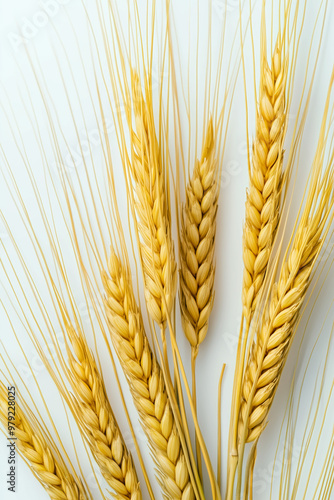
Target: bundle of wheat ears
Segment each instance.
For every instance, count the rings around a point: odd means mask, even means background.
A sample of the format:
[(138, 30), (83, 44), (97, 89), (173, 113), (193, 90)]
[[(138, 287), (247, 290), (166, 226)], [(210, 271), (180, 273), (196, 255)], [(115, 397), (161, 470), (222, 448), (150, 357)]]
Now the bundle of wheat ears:
[[(13, 50), (3, 64), (16, 67), (2, 84), (1, 119), (1, 278), (0, 417), (5, 469), (0, 469), (1, 498), (87, 499), (272, 500), (334, 500), (333, 351), (331, 340), (334, 328), (333, 292), (334, 144), (334, 71), (328, 31), (334, 18), (331, 1), (268, 0), (191, 2), (100, 0), (70, 4), (49, 0), (21, 28), (20, 34), (8, 34)], [(237, 169), (231, 163), (237, 140), (243, 144)], [(24, 481), (32, 471), (36, 483), (29, 494)], [(232, 314), (239, 314), (240, 326), (231, 323)]]

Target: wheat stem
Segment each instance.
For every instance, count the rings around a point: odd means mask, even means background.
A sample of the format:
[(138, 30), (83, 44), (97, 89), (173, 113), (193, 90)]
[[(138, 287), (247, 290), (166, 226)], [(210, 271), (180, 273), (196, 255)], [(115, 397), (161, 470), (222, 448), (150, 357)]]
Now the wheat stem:
[(221, 423), (222, 415), (222, 384), (224, 372), (225, 372), (226, 364), (224, 364), (222, 368), (219, 380), (218, 389), (218, 421), (217, 444), (217, 481), (219, 490), (221, 490), (222, 463), (222, 421)]
[[(192, 346), (191, 349), (191, 362), (192, 384), (192, 399), (195, 412), (197, 413), (197, 408), (196, 385), (196, 363), (197, 353), (198, 353), (197, 349)], [(201, 482), (203, 479), (202, 471), (201, 454), (200, 446), (197, 435), (195, 435), (197, 466)]]

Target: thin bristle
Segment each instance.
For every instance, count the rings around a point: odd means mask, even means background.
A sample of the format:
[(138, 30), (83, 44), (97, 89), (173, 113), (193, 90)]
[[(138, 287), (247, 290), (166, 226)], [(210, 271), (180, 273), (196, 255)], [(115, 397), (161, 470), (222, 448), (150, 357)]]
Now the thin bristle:
[(74, 392), (73, 401), (75, 415), (81, 429), (89, 444), (92, 453), (107, 483), (117, 494), (119, 499), (141, 500), (142, 496), (134, 464), (131, 455), (127, 449), (107, 396), (102, 376), (97, 367), (94, 358), (82, 336), (77, 335), (73, 327), (67, 322), (66, 327), (67, 335), (73, 348), (74, 354), (68, 348), (69, 366), (69, 376), (72, 388)]
[[(16, 401), (15, 408), (15, 421), (11, 422), (15, 429), (13, 432), (15, 437), (15, 442), (20, 453), (28, 464), (35, 476), (53, 500), (84, 500), (88, 499), (82, 484), (77, 482), (67, 469), (65, 463), (60, 459), (56, 457), (54, 452), (44, 435), (44, 432), (37, 422), (27, 416)], [(0, 419), (6, 427), (8, 424), (8, 409), (7, 392), (5, 387), (2, 382), (0, 385)]]
[(146, 101), (143, 96), (138, 75), (132, 72), (132, 101), (135, 117), (136, 130), (131, 129), (132, 157), (132, 162), (129, 167), (134, 191), (134, 202), (140, 245), (140, 252), (145, 284), (145, 296), (149, 312), (153, 320), (160, 325), (164, 324), (173, 307), (175, 297), (177, 276), (173, 242), (171, 237), (170, 214), (165, 184), (165, 170), (155, 130), (153, 111), (148, 88), (146, 94)]
[(168, 396), (166, 390), (164, 378), (158, 362), (150, 347), (144, 328), (141, 315), (135, 300), (128, 272), (122, 266), (116, 254), (112, 252), (109, 261), (109, 277), (107, 273), (103, 273), (103, 281), (106, 294), (105, 304), (109, 325), (111, 337), (130, 387), (134, 401), (140, 416), (143, 428), (148, 437), (153, 457), (158, 465), (159, 478), (167, 498), (180, 499), (194, 499), (194, 493), (190, 482), (188, 469)]
[(183, 329), (190, 344), (196, 349), (206, 336), (208, 328), (208, 323), (214, 300), (214, 279), (215, 275), (214, 258), (216, 227), (216, 218), (218, 202), (217, 167), (218, 163), (215, 157), (215, 144), (212, 120), (210, 119), (201, 159), (196, 163), (192, 177), (186, 188), (186, 203), (182, 208), (180, 246), (180, 304)]
[(285, 102), (287, 62), (283, 57), (281, 44), (277, 41), (270, 67), (264, 55), (262, 65), (256, 126), (256, 133), (253, 145), (252, 164), (249, 189), (247, 195), (243, 243), (244, 274), (242, 298), (244, 316), (249, 324), (261, 290), (265, 276), (279, 219), (279, 209), (282, 178), (283, 156), (283, 143), (285, 135), (286, 121), (286, 115)]

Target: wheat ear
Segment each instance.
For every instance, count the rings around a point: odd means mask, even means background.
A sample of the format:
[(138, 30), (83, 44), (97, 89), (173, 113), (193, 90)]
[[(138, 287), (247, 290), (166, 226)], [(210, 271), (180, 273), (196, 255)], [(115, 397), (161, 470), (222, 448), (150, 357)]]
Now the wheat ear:
[(216, 224), (216, 218), (218, 203), (217, 165), (214, 148), (214, 134), (212, 120), (210, 119), (201, 158), (195, 165), (193, 175), (186, 188), (186, 203), (182, 208), (180, 246), (180, 303), (183, 328), (188, 340), (197, 353), (199, 344), (203, 341), (207, 333), (209, 317), (212, 310), (214, 299), (214, 278), (215, 274), (214, 259)]
[(69, 363), (68, 377), (74, 393), (72, 398), (75, 414), (80, 427), (88, 441), (91, 451), (107, 483), (117, 494), (119, 499), (142, 500), (140, 487), (132, 457), (125, 444), (120, 430), (110, 405), (105, 388), (103, 378), (96, 365), (95, 360), (83, 336), (78, 335), (70, 322), (65, 322), (67, 335), (73, 348), (73, 352), (67, 348)]
[(188, 469), (166, 389), (163, 375), (158, 362), (150, 347), (143, 325), (141, 314), (135, 300), (129, 274), (121, 264), (116, 254), (112, 251), (108, 265), (110, 278), (106, 272), (102, 275), (104, 287), (106, 293), (105, 306), (112, 340), (130, 387), (134, 402), (139, 413), (144, 431), (147, 434), (153, 456), (158, 466), (159, 480), (164, 490), (166, 497), (172, 499), (189, 500), (194, 499), (194, 492), (189, 477)]
[[(257, 336), (252, 345), (251, 351), (245, 371), (242, 388), (242, 400), (240, 408), (238, 432), (240, 442), (252, 441), (258, 438), (262, 431), (284, 366), (294, 333), (294, 327), (300, 312), (310, 280), (311, 273), (324, 241), (323, 234), (326, 224), (332, 217), (331, 212), (333, 205), (333, 187), (334, 183), (333, 174), (329, 171), (329, 176), (320, 182), (318, 176), (314, 175), (314, 182), (310, 190), (310, 196), (305, 210), (298, 227), (289, 252), (282, 265), (278, 280), (274, 285), (270, 299), (265, 308), (262, 321), (257, 331)], [(316, 183), (318, 191), (313, 188)], [(309, 212), (313, 205), (313, 213)]]
[(169, 202), (165, 186), (165, 171), (162, 157), (155, 130), (151, 92), (147, 88), (145, 102), (137, 73), (132, 72), (132, 101), (135, 118), (136, 131), (131, 128), (132, 161), (129, 165), (134, 191), (134, 203), (140, 244), (139, 245), (145, 285), (145, 296), (149, 312), (153, 320), (160, 325), (164, 324), (173, 307), (176, 291), (177, 271), (173, 243), (171, 235)]
[[(16, 401), (15, 408), (15, 421), (9, 422), (16, 428), (13, 432), (15, 436), (15, 443), (18, 447), (20, 453), (27, 463), (38, 480), (53, 500), (86, 500), (88, 498), (81, 483), (77, 482), (68, 470), (58, 451), (56, 455), (44, 434), (43, 430), (37, 422), (34, 417), (28, 418)], [(7, 391), (2, 382), (0, 385), (0, 419), (6, 428), (8, 424), (8, 412)]]
[(246, 209), (243, 239), (243, 250), (244, 270), (242, 300), (243, 304), (243, 315), (249, 323), (263, 284), (275, 234), (279, 219), (279, 209), (282, 178), (283, 154), (283, 143), (285, 135), (286, 121), (285, 97), (287, 66), (287, 60), (283, 58), (281, 43), (277, 41), (270, 67), (265, 56), (263, 56), (256, 125), (256, 135), (253, 143), (252, 162), (250, 176), (250, 186), (247, 194)]

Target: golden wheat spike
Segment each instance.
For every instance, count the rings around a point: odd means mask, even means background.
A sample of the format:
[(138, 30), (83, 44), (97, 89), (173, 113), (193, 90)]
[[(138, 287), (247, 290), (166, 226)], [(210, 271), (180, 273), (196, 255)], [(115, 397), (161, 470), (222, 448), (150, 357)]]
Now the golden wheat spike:
[(252, 162), (250, 176), (250, 183), (247, 195), (245, 219), (243, 238), (243, 249), (244, 271), (242, 296), (243, 306), (243, 314), (249, 324), (261, 291), (279, 219), (279, 209), (282, 178), (283, 156), (283, 143), (285, 135), (286, 117), (285, 97), (287, 80), (287, 59), (283, 56), (282, 46), (278, 38), (270, 64), (264, 54), (263, 57), (260, 84), (255, 137), (253, 144)]
[(165, 170), (161, 153), (156, 135), (151, 98), (148, 90), (145, 102), (138, 75), (132, 71), (132, 100), (135, 117), (135, 130), (131, 129), (132, 161), (129, 166), (134, 192), (134, 202), (139, 238), (139, 244), (145, 287), (145, 296), (149, 312), (153, 320), (160, 325), (164, 324), (173, 307), (176, 291), (177, 271), (174, 253), (174, 246), (171, 234), (169, 205), (166, 192), (165, 179)]
[(158, 477), (167, 498), (184, 500), (194, 499), (194, 492), (191, 484), (187, 465), (166, 389), (163, 375), (158, 362), (150, 347), (144, 328), (141, 315), (135, 300), (129, 275), (114, 252), (112, 251), (109, 261), (109, 274), (103, 273), (103, 283), (106, 294), (105, 305), (111, 337), (131, 390), (135, 404), (139, 413), (143, 428), (148, 437), (153, 457), (158, 465)]
[(180, 302), (182, 323), (185, 334), (192, 347), (197, 350), (199, 345), (204, 339), (207, 333), (210, 314), (212, 310), (214, 299), (214, 279), (215, 273), (214, 258), (216, 227), (216, 217), (218, 205), (217, 162), (215, 155), (215, 145), (212, 119), (210, 119), (204, 144), (201, 159), (196, 162), (192, 177), (186, 188), (186, 203), (182, 208), (180, 246)]

